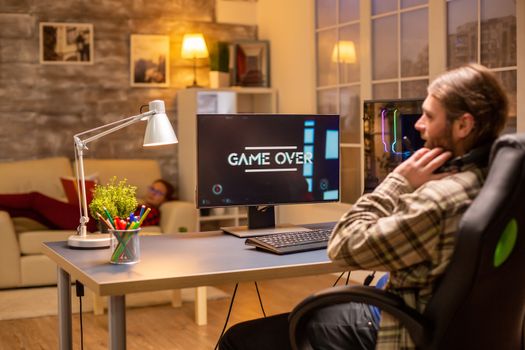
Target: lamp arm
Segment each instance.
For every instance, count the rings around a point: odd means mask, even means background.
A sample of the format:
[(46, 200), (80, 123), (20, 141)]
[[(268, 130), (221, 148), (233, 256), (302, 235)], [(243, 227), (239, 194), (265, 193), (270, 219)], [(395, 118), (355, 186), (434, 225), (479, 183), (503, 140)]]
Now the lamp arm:
[[(84, 149), (87, 149), (86, 144), (97, 139), (133, 124), (143, 119), (156, 114), (158, 111), (149, 111), (138, 115), (136, 115), (104, 125), (74, 135), (77, 182), (77, 187), (80, 191), (79, 202), (80, 212), (81, 210), (80, 224), (77, 230), (79, 235), (83, 237), (87, 236), (87, 224), (89, 221), (85, 182), (85, 174), (83, 160), (83, 153)], [(100, 130), (105, 130), (83, 140), (80, 137), (80, 136)], [(111, 126), (115, 126), (108, 130), (107, 128)]]
[[(75, 143), (76, 147), (80, 143), (85, 147), (86, 144), (97, 139), (133, 124), (143, 119), (153, 115), (157, 113), (156, 111), (149, 111), (144, 113), (126, 118), (88, 130), (74, 135)], [(108, 129), (106, 130), (85, 139), (81, 141), (80, 136), (94, 132), (103, 129)], [(115, 125), (115, 127), (109, 129), (106, 128)]]
[(83, 147), (78, 147), (76, 144), (75, 151), (76, 172), (77, 176), (77, 187), (80, 191), (79, 202), (79, 207), (81, 212), (80, 223), (78, 229), (78, 233), (81, 237), (85, 237), (87, 234), (87, 224), (89, 221), (86, 193), (85, 182), (85, 175), (83, 161)]

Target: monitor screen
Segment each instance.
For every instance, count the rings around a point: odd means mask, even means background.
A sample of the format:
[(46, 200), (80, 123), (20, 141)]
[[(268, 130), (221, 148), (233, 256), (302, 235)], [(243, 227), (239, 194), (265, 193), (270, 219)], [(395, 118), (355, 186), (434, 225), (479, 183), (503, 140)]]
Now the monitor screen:
[(202, 208), (232, 206), (258, 206), (267, 205), (339, 201), (339, 116), (335, 115), (246, 114), (198, 114), (197, 119), (197, 207)]
[(364, 175), (364, 193), (370, 192), (396, 167), (416, 150), (422, 147), (424, 143), (415, 127), (415, 123), (421, 115), (422, 99), (398, 99), (396, 100), (368, 100), (364, 102), (364, 156), (365, 160)]

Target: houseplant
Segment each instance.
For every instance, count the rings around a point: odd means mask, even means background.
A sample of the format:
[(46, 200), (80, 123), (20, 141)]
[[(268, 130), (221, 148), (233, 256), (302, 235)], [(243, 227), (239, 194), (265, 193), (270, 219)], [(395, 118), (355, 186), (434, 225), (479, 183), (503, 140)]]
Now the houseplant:
[(89, 205), (90, 215), (97, 220), (97, 213), (98, 213), (105, 217), (106, 209), (112, 218), (116, 216), (123, 218), (129, 216), (130, 213), (134, 212), (137, 207), (136, 190), (137, 190), (137, 186), (128, 185), (126, 178), (117, 182), (116, 175), (105, 185), (96, 184), (94, 190), (93, 199)]
[(210, 87), (214, 88), (225, 87), (229, 86), (229, 47), (228, 43), (224, 42), (218, 41), (211, 46), (210, 53), (210, 71), (209, 75)]

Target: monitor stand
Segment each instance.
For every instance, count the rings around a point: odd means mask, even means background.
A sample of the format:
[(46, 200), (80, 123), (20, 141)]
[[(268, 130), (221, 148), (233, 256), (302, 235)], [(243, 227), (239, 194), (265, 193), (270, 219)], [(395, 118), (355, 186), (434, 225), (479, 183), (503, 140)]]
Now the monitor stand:
[(248, 206), (248, 226), (222, 227), (220, 228), (225, 232), (243, 238), (289, 232), (302, 231), (307, 231), (311, 229), (290, 224), (275, 225), (275, 213), (274, 206)]

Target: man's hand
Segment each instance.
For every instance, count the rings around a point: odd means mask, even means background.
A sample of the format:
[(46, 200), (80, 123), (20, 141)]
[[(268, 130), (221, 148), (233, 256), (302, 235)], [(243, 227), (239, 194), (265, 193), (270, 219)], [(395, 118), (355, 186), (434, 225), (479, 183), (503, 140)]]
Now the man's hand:
[(446, 162), (452, 155), (452, 153), (448, 151), (444, 152), (442, 148), (427, 149), (429, 148), (422, 148), (417, 151), (409, 158), (394, 169), (395, 172), (405, 177), (413, 188), (416, 189), (428, 181), (441, 179), (452, 174), (451, 172), (435, 174), (433, 172)]

